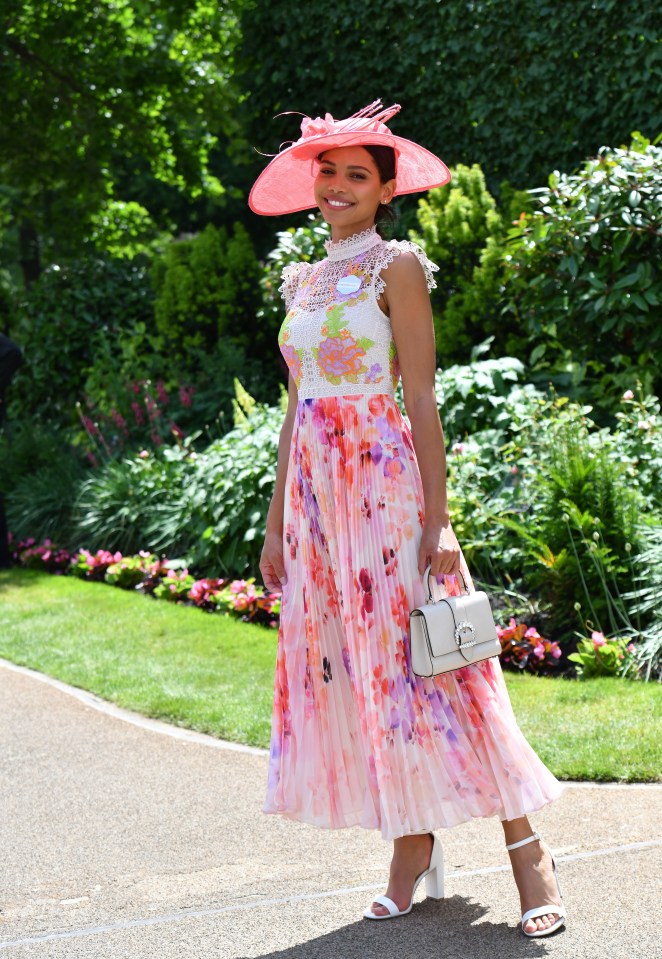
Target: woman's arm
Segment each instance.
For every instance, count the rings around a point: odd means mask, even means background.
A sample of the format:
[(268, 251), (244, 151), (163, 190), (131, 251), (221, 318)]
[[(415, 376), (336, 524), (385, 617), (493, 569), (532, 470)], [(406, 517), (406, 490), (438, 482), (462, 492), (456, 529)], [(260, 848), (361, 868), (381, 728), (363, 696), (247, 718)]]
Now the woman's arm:
[(401, 372), (406, 412), (409, 419), (424, 492), (424, 524), (418, 563), (419, 572), (423, 575), (427, 562), (432, 565), (432, 574), (455, 574), (460, 568), (460, 548), (451, 526), (447, 503), (445, 442), (435, 394), (435, 376), (436, 358), (434, 330), (430, 300), (423, 270), (414, 253), (405, 252), (397, 256), (384, 273), (386, 284), (384, 299), (390, 319)]
[(286, 580), (283, 556), (283, 523), (285, 490), (291, 440), (298, 397), (297, 387), (290, 374), (288, 381), (288, 405), (280, 433), (275, 486), (267, 516), (265, 540), (259, 564), (265, 586), (270, 591), (280, 591)]

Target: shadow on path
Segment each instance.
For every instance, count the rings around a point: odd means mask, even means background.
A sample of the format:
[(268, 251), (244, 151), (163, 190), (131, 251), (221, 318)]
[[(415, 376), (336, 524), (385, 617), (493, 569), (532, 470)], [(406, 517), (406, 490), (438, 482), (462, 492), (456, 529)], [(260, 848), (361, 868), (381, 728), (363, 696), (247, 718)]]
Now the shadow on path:
[(487, 908), (456, 895), (441, 901), (425, 900), (414, 905), (414, 910), (406, 916), (382, 921), (365, 919), (287, 949), (259, 954), (260, 959), (397, 959), (406, 959), (495, 959), (502, 956), (511, 959), (534, 959), (549, 956), (549, 943), (563, 933), (563, 929), (547, 938), (527, 939), (516, 924), (484, 922), (474, 925), (488, 912)]

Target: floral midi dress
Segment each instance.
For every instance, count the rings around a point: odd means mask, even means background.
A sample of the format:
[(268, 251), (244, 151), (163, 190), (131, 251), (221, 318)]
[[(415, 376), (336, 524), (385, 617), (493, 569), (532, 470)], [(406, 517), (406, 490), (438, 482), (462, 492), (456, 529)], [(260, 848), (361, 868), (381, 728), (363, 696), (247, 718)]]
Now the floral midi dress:
[[(287, 580), (281, 598), (267, 790), (263, 811), (330, 828), (357, 826), (380, 829), (384, 839), (451, 826), (475, 817), (515, 818), (538, 809), (559, 796), (562, 787), (525, 740), (514, 716), (497, 658), (426, 679), (412, 673), (408, 631), (410, 610), (425, 601), (425, 587), (417, 566), (424, 515), (423, 490), (409, 424), (393, 397), (400, 375), (390, 322), (378, 305), (389, 263), (404, 250), (416, 253), (431, 289), (435, 267), (414, 243), (382, 240), (373, 227), (346, 240), (326, 243), (327, 258), (317, 263), (299, 263), (284, 269), (282, 290), (288, 311), (279, 334), (279, 346), (299, 391), (285, 487), (283, 546)], [(438, 594), (458, 592), (455, 577), (444, 577)], [(463, 557), (462, 570), (471, 589), (471, 580)]]

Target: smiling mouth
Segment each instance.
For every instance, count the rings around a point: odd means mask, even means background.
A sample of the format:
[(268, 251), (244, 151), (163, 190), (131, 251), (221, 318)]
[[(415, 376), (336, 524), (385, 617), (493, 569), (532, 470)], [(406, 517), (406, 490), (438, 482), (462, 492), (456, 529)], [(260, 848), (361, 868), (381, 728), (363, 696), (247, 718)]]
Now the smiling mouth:
[(324, 199), (328, 205), (333, 209), (347, 209), (355, 204), (345, 201), (327, 198)]

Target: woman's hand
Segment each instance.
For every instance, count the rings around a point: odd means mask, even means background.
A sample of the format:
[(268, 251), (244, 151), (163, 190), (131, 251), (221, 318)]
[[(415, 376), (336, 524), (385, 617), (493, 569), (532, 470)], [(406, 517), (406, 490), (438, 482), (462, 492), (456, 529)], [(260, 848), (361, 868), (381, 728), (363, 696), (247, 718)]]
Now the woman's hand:
[(440, 521), (426, 521), (424, 523), (418, 557), (418, 568), (420, 575), (423, 575), (428, 564), (431, 565), (431, 575), (436, 576), (440, 574), (455, 575), (460, 571), (460, 546), (449, 521), (445, 525)]
[(283, 553), (283, 533), (267, 530), (259, 564), (265, 587), (270, 592), (280, 592), (287, 581), (284, 564)]

